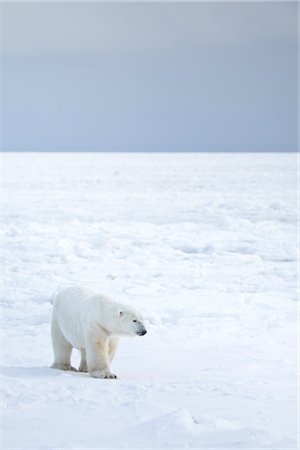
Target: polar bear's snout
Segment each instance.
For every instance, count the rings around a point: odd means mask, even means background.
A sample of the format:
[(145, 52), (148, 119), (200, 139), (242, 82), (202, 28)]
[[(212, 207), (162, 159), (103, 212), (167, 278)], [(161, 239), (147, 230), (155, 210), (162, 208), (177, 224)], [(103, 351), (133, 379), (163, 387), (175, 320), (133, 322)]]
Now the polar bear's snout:
[(134, 327), (134, 331), (136, 335), (142, 336), (146, 334), (147, 332), (146, 328), (145, 327), (143, 319), (140, 315), (141, 314), (137, 314), (133, 317), (135, 318), (132, 320)]
[(141, 336), (145, 335), (147, 332), (147, 330), (145, 329), (142, 330), (137, 333), (137, 334)]
[(138, 331), (136, 333), (137, 335), (142, 336), (146, 334), (147, 332), (147, 331), (144, 325), (140, 323), (139, 326), (140, 324)]

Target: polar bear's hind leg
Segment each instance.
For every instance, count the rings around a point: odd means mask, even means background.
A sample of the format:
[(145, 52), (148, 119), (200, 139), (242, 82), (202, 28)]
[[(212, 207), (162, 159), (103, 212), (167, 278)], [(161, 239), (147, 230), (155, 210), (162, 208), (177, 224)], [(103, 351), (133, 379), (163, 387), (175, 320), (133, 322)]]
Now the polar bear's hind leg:
[(61, 331), (56, 319), (54, 317), (52, 320), (51, 329), (52, 341), (54, 356), (54, 361), (51, 367), (52, 368), (63, 370), (69, 370), (76, 371), (76, 369), (71, 366), (71, 360), (72, 346), (65, 338)]

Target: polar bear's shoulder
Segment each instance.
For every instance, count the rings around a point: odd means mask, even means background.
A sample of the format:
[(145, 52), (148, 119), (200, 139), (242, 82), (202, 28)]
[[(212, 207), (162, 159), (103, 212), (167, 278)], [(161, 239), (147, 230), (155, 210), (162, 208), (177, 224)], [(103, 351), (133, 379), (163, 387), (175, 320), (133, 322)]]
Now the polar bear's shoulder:
[(93, 294), (90, 298), (90, 303), (99, 308), (108, 311), (115, 311), (120, 309), (124, 309), (127, 307), (126, 306), (110, 297), (110, 296), (103, 294)]

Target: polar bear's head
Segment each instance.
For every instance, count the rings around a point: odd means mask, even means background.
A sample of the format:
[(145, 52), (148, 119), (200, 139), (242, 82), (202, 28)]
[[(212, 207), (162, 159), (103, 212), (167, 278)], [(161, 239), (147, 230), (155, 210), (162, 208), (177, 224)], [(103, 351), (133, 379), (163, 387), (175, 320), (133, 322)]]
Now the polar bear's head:
[(142, 316), (135, 310), (131, 308), (126, 307), (118, 308), (117, 317), (117, 330), (118, 334), (130, 336), (138, 335), (141, 336), (145, 335), (147, 333)]

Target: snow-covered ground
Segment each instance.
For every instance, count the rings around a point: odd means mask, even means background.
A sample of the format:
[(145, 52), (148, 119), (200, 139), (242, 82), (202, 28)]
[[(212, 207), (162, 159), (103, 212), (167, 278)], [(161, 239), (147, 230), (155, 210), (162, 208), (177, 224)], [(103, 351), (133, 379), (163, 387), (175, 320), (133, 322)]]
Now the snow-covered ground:
[[(5, 218), (4, 243), (3, 335), (2, 356), (3, 448), (186, 448), (297, 448), (297, 154), (69, 154), (3, 154), (3, 202)], [(137, 307), (144, 313), (148, 330), (147, 336), (123, 340), (112, 367), (119, 380), (94, 380), (86, 374), (56, 371), (48, 368), (52, 361), (50, 333), (51, 305), (48, 300), (55, 289), (73, 284), (83, 285)], [(79, 355), (74, 352), (74, 364), (79, 362)]]

